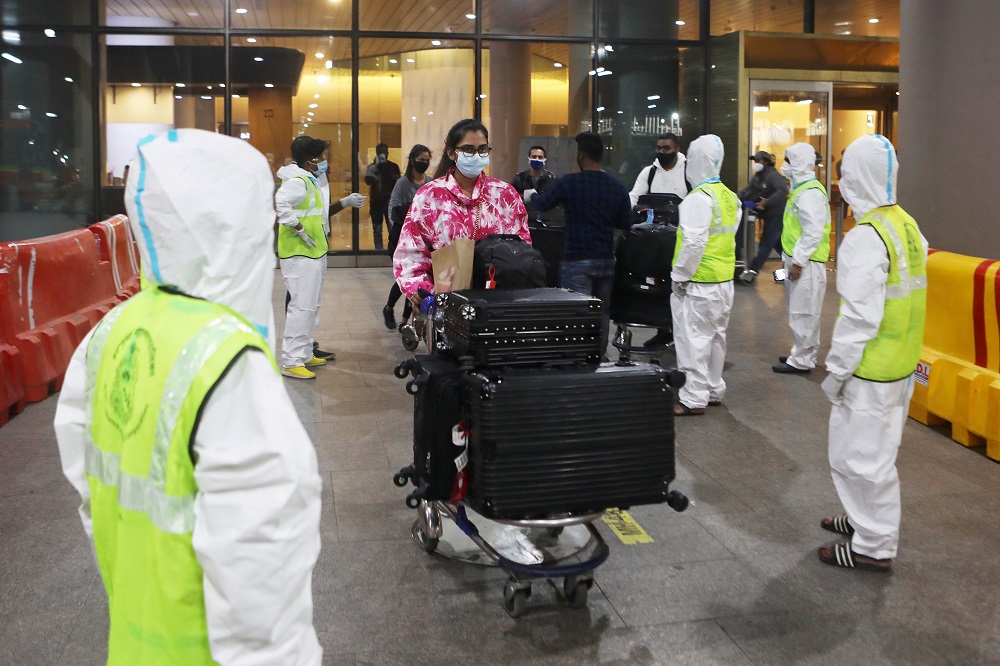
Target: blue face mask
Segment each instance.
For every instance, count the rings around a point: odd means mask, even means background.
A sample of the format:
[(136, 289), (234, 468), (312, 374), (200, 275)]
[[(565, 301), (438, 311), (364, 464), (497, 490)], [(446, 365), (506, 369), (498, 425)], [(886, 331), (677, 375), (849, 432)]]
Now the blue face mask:
[(324, 161), (317, 163), (317, 171), (316, 173), (317, 177), (324, 174), (328, 172), (328, 161), (324, 159)]
[(543, 169), (546, 163), (544, 159), (529, 159), (529, 166), (531, 170), (539, 171)]
[(475, 154), (469, 157), (463, 153), (459, 152), (457, 158), (456, 164), (459, 171), (465, 176), (469, 178), (477, 178), (490, 163), (490, 156), (482, 156)]

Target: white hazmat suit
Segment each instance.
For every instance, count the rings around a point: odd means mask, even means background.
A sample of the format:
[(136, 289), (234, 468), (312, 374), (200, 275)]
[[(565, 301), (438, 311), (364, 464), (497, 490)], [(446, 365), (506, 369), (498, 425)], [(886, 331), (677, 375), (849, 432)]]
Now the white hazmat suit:
[[(794, 199), (794, 209), (789, 212), (798, 218), (802, 232), (790, 256), (783, 252), (784, 266), (787, 272), (795, 265), (803, 269), (798, 280), (785, 279), (784, 284), (789, 326), (793, 336), (794, 343), (785, 362), (794, 368), (802, 370), (815, 368), (820, 344), (820, 325), (827, 280), (825, 263), (810, 260), (822, 241), (831, 216), (828, 199), (820, 189), (808, 189)], [(809, 144), (800, 142), (792, 145), (785, 152), (786, 163), (780, 172), (791, 181), (792, 190), (815, 177), (815, 149)]]
[[(212, 658), (220, 664), (320, 664), (323, 655), (312, 622), (311, 576), (320, 548), (319, 528), (321, 485), (314, 448), (298, 418), (281, 379), (264, 354), (241, 354), (205, 401), (193, 444), (197, 493), (194, 506), (193, 549), (204, 574), (204, 599)], [(265, 157), (244, 142), (201, 130), (178, 130), (140, 142), (137, 165), (126, 187), (126, 208), (140, 249), (143, 270), (148, 280), (233, 308), (261, 330), (273, 350), (273, 182)], [(89, 333), (72, 356), (58, 404), (54, 423), (64, 473), (82, 497), (80, 513), (87, 536), (93, 537), (89, 489), (85, 472), (85, 378)]]
[[(318, 323), (322, 288), (326, 270), (326, 257), (316, 259), (302, 255), (278, 259), (287, 292), (292, 296), (287, 308), (284, 334), (282, 340), (281, 367), (286, 368), (302, 366), (313, 357), (313, 336)], [(280, 224), (296, 228), (300, 221), (295, 215), (295, 209), (307, 197), (306, 185), (299, 177), (305, 177), (317, 181), (315, 175), (293, 163), (279, 168), (277, 175), (283, 182), (275, 196), (275, 206)], [(324, 231), (329, 230), (328, 209), (328, 184), (324, 200)], [(323, 182), (317, 182), (317, 187), (322, 187)]]
[[(686, 382), (679, 392), (679, 402), (690, 409), (702, 409), (710, 402), (720, 402), (724, 399), (726, 385), (722, 377), (726, 351), (726, 333), (733, 301), (734, 289), (732, 280), (716, 283), (690, 282), (702, 261), (708, 242), (713, 213), (712, 198), (703, 192), (691, 192), (679, 206), (679, 219), (683, 242), (671, 273), (674, 292), (671, 297), (675, 347), (678, 369), (686, 374)], [(691, 142), (687, 155), (686, 178), (693, 188), (708, 181), (717, 180), (724, 156), (723, 144), (716, 135), (704, 135)]]
[[(900, 519), (900, 491), (895, 462), (913, 388), (913, 376), (893, 382), (872, 382), (855, 376), (868, 342), (876, 337), (885, 311), (886, 289), (890, 264), (888, 251), (879, 234), (870, 225), (859, 225), (846, 234), (838, 253), (837, 291), (843, 300), (826, 361), (829, 374), (822, 387), (833, 405), (829, 425), (829, 457), (833, 481), (854, 532), (850, 547), (855, 553), (877, 559), (894, 559), (897, 550)], [(890, 142), (880, 135), (866, 135), (853, 142), (844, 153), (840, 190), (858, 220), (875, 208), (896, 204), (898, 160)], [(926, 257), (927, 242), (920, 236)]]

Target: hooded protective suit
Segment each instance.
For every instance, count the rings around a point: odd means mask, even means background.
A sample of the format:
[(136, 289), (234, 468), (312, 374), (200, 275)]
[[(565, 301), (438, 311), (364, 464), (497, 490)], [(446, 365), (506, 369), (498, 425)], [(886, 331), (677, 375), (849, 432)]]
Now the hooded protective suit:
[[(211, 657), (221, 664), (319, 664), (323, 656), (312, 623), (311, 573), (320, 549), (319, 525), (321, 484), (314, 448), (299, 420), (280, 376), (263, 353), (241, 353), (204, 400), (191, 446), (196, 486), (192, 548), (203, 573), (204, 602)], [(185, 294), (224, 305), (238, 312), (262, 332), (273, 350), (273, 181), (265, 158), (245, 142), (201, 130), (179, 130), (140, 141), (136, 166), (125, 190), (126, 206), (141, 254), (143, 271), (150, 285), (172, 285)], [(85, 457), (88, 438), (86, 381), (87, 353), (93, 330), (76, 350), (66, 374), (54, 422), (64, 473), (82, 497), (80, 515), (88, 536), (94, 538)]]
[(790, 270), (793, 264), (802, 267), (801, 276), (796, 280), (786, 279), (784, 283), (789, 325), (795, 341), (785, 363), (797, 369), (811, 369), (815, 367), (820, 343), (820, 322), (827, 281), (825, 262), (810, 260), (820, 246), (830, 222), (830, 210), (827, 197), (820, 188), (799, 190), (815, 178), (815, 149), (809, 144), (800, 142), (792, 145), (785, 152), (786, 163), (782, 166), (782, 174), (791, 181), (792, 192), (784, 214), (797, 218), (802, 232), (794, 247), (782, 248), (785, 271)]
[[(842, 304), (826, 361), (829, 374), (822, 387), (833, 405), (829, 429), (829, 456), (834, 484), (854, 531), (851, 547), (855, 553), (878, 559), (890, 559), (896, 556), (900, 518), (899, 482), (895, 462), (913, 388), (913, 375), (897, 381), (877, 382), (855, 377), (867, 345), (877, 337), (885, 312), (890, 261), (887, 246), (872, 225), (859, 224), (844, 237), (838, 256), (837, 288)], [(840, 190), (859, 221), (875, 208), (895, 206), (898, 159), (890, 142), (880, 135), (866, 135), (853, 142), (844, 153)], [(920, 239), (925, 259), (928, 244), (921, 235)]]
[[(326, 271), (326, 258), (317, 259), (304, 256), (294, 256), (279, 259), (280, 268), (286, 287), (291, 299), (286, 310), (285, 328), (282, 340), (281, 364), (283, 368), (302, 366), (313, 357), (313, 335), (319, 320), (322, 287)], [(275, 195), (275, 206), (280, 224), (296, 228), (300, 221), (295, 216), (295, 209), (307, 196), (305, 184), (300, 177), (308, 178), (316, 182), (324, 197), (322, 211), (328, 211), (329, 186), (325, 175), (318, 179), (310, 172), (293, 163), (282, 167), (276, 173), (283, 183)], [(329, 231), (328, 215), (324, 214), (324, 233)]]
[[(679, 392), (679, 401), (690, 409), (703, 408), (710, 402), (720, 402), (724, 397), (726, 387), (722, 374), (726, 351), (726, 331), (733, 302), (733, 276), (735, 269), (734, 259), (725, 279), (717, 282), (699, 282), (691, 281), (707, 256), (714, 206), (712, 197), (702, 191), (694, 191), (699, 185), (719, 182), (719, 173), (724, 157), (722, 141), (716, 135), (704, 135), (692, 141), (687, 152), (686, 177), (693, 189), (679, 206), (680, 229), (683, 243), (675, 259), (671, 275), (674, 292), (671, 297), (675, 347), (678, 369), (686, 374), (687, 380)], [(732, 196), (734, 209), (739, 210), (739, 203), (734, 193), (725, 189), (725, 196)], [(735, 250), (735, 228), (730, 233)]]

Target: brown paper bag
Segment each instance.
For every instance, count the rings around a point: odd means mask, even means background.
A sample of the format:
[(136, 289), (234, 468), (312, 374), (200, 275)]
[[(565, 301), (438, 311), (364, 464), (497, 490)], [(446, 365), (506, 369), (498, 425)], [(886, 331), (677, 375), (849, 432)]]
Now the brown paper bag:
[(431, 253), (433, 274), (436, 293), (442, 293), (471, 288), (475, 241), (471, 239), (457, 239), (450, 244)]

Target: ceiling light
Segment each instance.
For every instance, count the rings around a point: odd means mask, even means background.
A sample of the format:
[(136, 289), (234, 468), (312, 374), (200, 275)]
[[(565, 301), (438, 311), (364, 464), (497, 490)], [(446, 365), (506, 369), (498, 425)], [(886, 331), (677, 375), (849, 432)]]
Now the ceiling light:
[(608, 52), (614, 52), (614, 48), (610, 45), (606, 45), (604, 49)]
[(233, 97), (231, 98), (238, 99), (241, 97), (239, 94), (235, 94), (231, 96)]
[(753, 110), (755, 111), (753, 112), (760, 112), (764, 113), (769, 112), (769, 106), (754, 106)]
[(22, 104), (18, 104), (17, 107), (20, 110), (27, 110), (28, 108), (28, 107)]
[(219, 86), (220, 88), (224, 88), (226, 87), (224, 83), (220, 83)]
[(14, 44), (20, 44), (21, 40), (20, 32), (13, 30), (2, 30), (2, 38), (4, 42)]
[(679, 114), (676, 112), (674, 112), (671, 116), (672, 119), (674, 120), (678, 120), (679, 118)]
[(612, 75), (614, 73), (610, 70), (606, 70), (597, 73), (597, 76), (601, 77), (608, 76)]
[(195, 17), (199, 16), (198, 12), (190, 11), (185, 13), (190, 17)]
[(879, 23), (879, 19), (877, 18), (871, 18), (867, 21), (871, 24), (875, 24)]
[(175, 95), (175, 99), (179, 99), (178, 100), (183, 98), (182, 95)]
[(647, 108), (651, 109), (656, 108), (657, 105), (655, 104), (649, 104), (651, 105), (647, 105)]
[(318, 108), (318, 104), (317, 103), (313, 103), (308, 105), (308, 108), (312, 109), (317, 108)]
[(315, 115), (314, 112), (310, 111), (306, 113), (308, 114), (307, 115), (311, 117)]
[(439, 40), (432, 40), (431, 42), (432, 46), (439, 46), (441, 45), (441, 41)]
[(399, 60), (392, 58), (388, 60), (390, 64), (397, 64)]
[(615, 113), (619, 114), (623, 114), (625, 112), (621, 110), (619, 110)]
[(23, 61), (21, 59), (14, 56), (7, 52), (3, 52), (0, 56), (1, 57), (16, 64), (22, 64)]
[(46, 112), (46, 114), (45, 115), (50, 118), (56, 118), (57, 116), (57, 114), (52, 112)]
[(333, 64), (332, 60), (326, 60), (325, 64), (325, 68), (327, 69), (331, 69), (333, 68)]
[(28, 143), (28, 145), (35, 145), (35, 141), (33, 140), (29, 140)]
[(303, 126), (304, 128), (308, 128), (308, 123), (304, 123)]
[(412, 115), (411, 120), (415, 122), (417, 119), (417, 117)]
[(179, 83), (175, 83), (175, 87), (179, 88), (183, 88), (187, 86), (186, 85), (185, 83), (177, 82)]
[(480, 99), (484, 99), (487, 98), (487, 94), (481, 94), (480, 97)]
[(325, 58), (325, 54), (321, 52), (318, 52), (314, 54), (317, 59), (321, 59)]
[(65, 77), (64, 76), (64, 81), (69, 83), (73, 83), (74, 81), (75, 80), (71, 77), (67, 77), (69, 76)]
[(213, 86), (211, 85), (207, 85), (207, 89), (211, 90)]
[(470, 20), (474, 20), (476, 17), (477, 16), (473, 13), (467, 13), (465, 16), (466, 18)]
[(257, 41), (257, 39), (252, 37), (248, 37), (246, 41), (249, 43), (256, 43)]
[(897, 90), (895, 93), (896, 96), (899, 96), (900, 94), (899, 90), (898, 92)]
[(320, 98), (320, 94), (316, 93), (315, 95), (314, 93), (314, 99), (318, 99)]
[(52, 29), (45, 29), (44, 32), (45, 37), (54, 38), (56, 35), (55, 31)]
[(266, 83), (265, 82), (264, 87), (269, 88), (273, 88), (274, 86), (274, 84), (270, 83)]
[(415, 59), (411, 58), (407, 58), (406, 61), (408, 63), (415, 63)]
[(553, 65), (556, 68), (562, 68), (563, 66), (564, 65), (560, 62), (554, 62)]
[(207, 95), (203, 95), (202, 97), (201, 95), (201, 99), (206, 100), (211, 100), (212, 98), (212, 97)]
[(432, 111), (428, 111), (427, 114), (429, 116), (433, 116), (434, 114), (434, 112)]
[(596, 73), (596, 71), (594, 70), (590, 70), (588, 73), (589, 76), (594, 76)]
[(243, 8), (237, 8), (235, 11), (235, 13), (240, 14), (245, 14), (249, 11), (247, 9)]
[(325, 75), (321, 75), (317, 76), (317, 82), (321, 84), (323, 84), (327, 83), (328, 79), (329, 78)]
[(130, 86), (135, 87), (141, 87), (141, 84), (139, 83), (134, 82), (130, 84), (132, 85)]
[(833, 25), (840, 27), (851, 25), (852, 21), (842, 21), (841, 22), (837, 22)]
[(597, 107), (596, 106), (596, 111), (601, 112), (605, 110), (605, 107), (601, 106)]
[(259, 57), (254, 57), (254, 61), (259, 62), (263, 62), (263, 57), (261, 57), (257, 56)]
[(797, 101), (797, 104), (802, 105), (808, 105), (813, 103), (813, 99), (805, 99)]
[(681, 20), (676, 20), (675, 23), (678, 26), (683, 26), (686, 24), (685, 21)]
[(657, 95), (649, 95), (651, 96), (647, 96), (647, 100), (650, 101), (659, 100), (661, 96)]
[(603, 67), (599, 67), (594, 70), (598, 73), (605, 71), (605, 68)]

